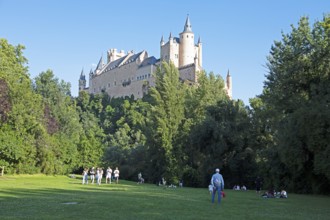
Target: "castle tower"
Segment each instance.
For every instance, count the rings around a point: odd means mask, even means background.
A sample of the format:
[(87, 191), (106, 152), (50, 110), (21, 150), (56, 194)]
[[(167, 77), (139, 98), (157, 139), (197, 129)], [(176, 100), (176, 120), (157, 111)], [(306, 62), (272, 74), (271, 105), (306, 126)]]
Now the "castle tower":
[(126, 55), (124, 51), (125, 50), (120, 50), (120, 52), (118, 52), (116, 48), (113, 48), (107, 51), (107, 63), (113, 62), (114, 61)]
[(183, 32), (181, 33), (180, 34), (180, 38), (179, 57), (179, 67), (181, 67), (189, 64), (194, 63), (195, 51), (194, 38), (194, 34), (192, 31), (191, 25), (190, 23), (189, 16), (187, 16), (187, 17)]
[(232, 98), (232, 78), (229, 72), (229, 70), (228, 70), (226, 78), (226, 87), (225, 87), (227, 94), (231, 100)]
[(86, 87), (86, 78), (83, 70), (82, 68), (81, 74), (79, 80), (79, 91), (83, 91)]
[(202, 67), (202, 44), (200, 36), (198, 40), (197, 46), (198, 54), (197, 52), (198, 56), (198, 64), (201, 69)]

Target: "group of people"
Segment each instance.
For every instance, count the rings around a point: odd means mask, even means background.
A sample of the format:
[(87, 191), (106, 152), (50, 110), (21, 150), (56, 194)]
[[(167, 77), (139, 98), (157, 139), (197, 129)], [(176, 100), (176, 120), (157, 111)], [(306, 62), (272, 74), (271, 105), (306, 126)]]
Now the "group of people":
[[(88, 184), (88, 176), (90, 176), (90, 180), (93, 185), (96, 177), (96, 183), (100, 186), (102, 182), (102, 178), (104, 173), (103, 168), (98, 168), (92, 167), (91, 169), (85, 168), (83, 172), (82, 184)], [(107, 183), (111, 184), (111, 180), (114, 179), (118, 185), (119, 182), (119, 176), (120, 172), (117, 166), (114, 171), (110, 168), (112, 167), (108, 167), (106, 171), (106, 185)], [(112, 175), (113, 173), (113, 177)]]
[(240, 188), (240, 185), (234, 185), (233, 190), (239, 190), (246, 191), (247, 189), (248, 188), (244, 185), (243, 184)]
[(272, 190), (266, 191), (264, 194), (260, 195), (264, 198), (288, 198), (287, 192), (283, 189), (279, 192), (274, 191), (276, 190)]
[[(211, 195), (211, 202), (214, 203), (215, 197), (217, 194), (218, 203), (221, 204), (221, 197), (225, 197), (224, 188), (224, 181), (223, 177), (220, 173), (220, 169), (216, 167), (215, 172), (212, 176), (209, 187), (209, 191)], [(93, 166), (91, 169), (85, 168), (83, 172), (83, 177), (82, 184), (88, 184), (88, 174), (90, 177), (91, 183), (93, 184), (96, 176), (98, 186), (101, 185), (103, 173), (103, 169), (101, 168), (95, 169)], [(113, 172), (111, 168), (112, 167), (108, 167), (106, 171), (106, 183), (112, 184), (110, 183), (113, 177), (118, 185), (119, 179), (119, 170), (117, 166)], [(267, 198), (287, 198), (287, 193), (285, 190), (281, 190), (281, 192), (276, 192), (273, 190), (269, 190), (262, 195), (262, 197)], [(256, 184), (256, 192), (260, 194), (261, 186), (261, 178), (258, 176), (255, 182)], [(138, 175), (138, 184), (144, 183), (144, 179), (141, 172)], [(235, 185), (233, 189), (236, 190), (247, 190), (246, 186), (239, 187), (239, 185)], [(166, 181), (163, 176), (160, 182), (159, 180), (159, 185), (166, 186)], [(181, 186), (182, 188), (182, 181), (180, 181)]]
[[(282, 190), (277, 192), (276, 192), (273, 188), (265, 192), (261, 195), (261, 197), (266, 198), (288, 198), (287, 192), (283, 189)], [(262, 179), (258, 176), (255, 181), (256, 187), (256, 193), (260, 194), (261, 190), (262, 183)]]

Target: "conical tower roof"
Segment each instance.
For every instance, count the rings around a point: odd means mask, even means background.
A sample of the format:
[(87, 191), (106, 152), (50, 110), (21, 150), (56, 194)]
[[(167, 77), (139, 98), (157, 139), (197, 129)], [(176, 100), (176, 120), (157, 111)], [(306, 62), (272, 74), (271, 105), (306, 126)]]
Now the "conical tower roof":
[(101, 56), (101, 57), (98, 64), (96, 68), (96, 70), (98, 70), (102, 69), (103, 65), (103, 56)]
[(187, 15), (187, 17), (184, 28), (183, 32), (192, 32), (191, 23), (190, 22), (189, 15)]
[(85, 80), (85, 77), (84, 70), (82, 69), (80, 77), (80, 80)]

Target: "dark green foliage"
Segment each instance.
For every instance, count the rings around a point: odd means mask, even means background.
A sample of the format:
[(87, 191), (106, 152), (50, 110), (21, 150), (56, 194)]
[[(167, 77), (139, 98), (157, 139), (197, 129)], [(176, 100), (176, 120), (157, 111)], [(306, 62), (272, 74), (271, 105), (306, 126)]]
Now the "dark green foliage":
[(265, 91), (260, 97), (266, 106), (265, 110), (269, 117), (269, 127), (274, 137), (270, 147), (265, 149), (265, 158), (272, 167), (268, 167), (267, 172), (275, 186), (288, 188), (297, 192), (329, 192), (330, 186), (330, 144), (330, 132), (330, 106), (330, 40), (328, 24), (330, 19), (326, 16), (323, 22), (316, 22), (311, 29), (307, 17), (302, 17), (297, 28), (292, 25), (292, 32), (283, 36), (282, 41), (274, 43), (268, 61), (269, 74), (265, 83)]
[(0, 79), (0, 104), (1, 102), (0, 109), (0, 123), (5, 122), (6, 122), (8, 114), (10, 111), (12, 106), (11, 106), (9, 94), (9, 89), (7, 83), (4, 79)]
[(103, 130), (99, 125), (100, 121), (98, 117), (100, 111), (94, 111), (93, 106), (94, 106), (94, 102), (90, 95), (85, 92), (81, 92), (77, 100), (77, 111), (79, 115), (79, 120), (82, 127), (81, 133), (79, 139), (77, 149), (79, 153), (78, 158), (78, 167), (82, 168), (86, 167), (91, 168), (92, 166), (96, 167), (101, 165), (101, 159), (104, 153), (104, 149), (103, 142), (105, 136)]
[(179, 171), (181, 167), (180, 161), (182, 156), (180, 152), (183, 146), (178, 141), (180, 130), (179, 130), (182, 125), (184, 118), (184, 94), (183, 85), (179, 80), (179, 73), (177, 68), (171, 63), (162, 63), (156, 72), (156, 86), (150, 89), (151, 103), (151, 119), (148, 123), (148, 128), (153, 130), (148, 132), (147, 138), (149, 150), (150, 166), (148, 170), (152, 171), (153, 180), (156, 181), (163, 177), (172, 182), (178, 182)]
[(27, 68), (24, 64), (28, 61), (22, 55), (23, 46), (19, 45), (15, 47), (11, 45), (4, 39), (0, 39), (0, 78), (2, 87), (1, 100), (5, 103), (1, 103), (2, 108), (1, 118), (6, 120), (0, 121), (0, 165), (4, 165), (7, 166), (7, 171), (15, 173), (31, 173), (39, 171), (35, 166), (36, 162), (36, 156), (35, 137), (43, 132), (42, 121), (39, 115), (42, 115), (41, 100), (39, 96), (33, 93), (31, 89), (31, 81), (27, 72)]

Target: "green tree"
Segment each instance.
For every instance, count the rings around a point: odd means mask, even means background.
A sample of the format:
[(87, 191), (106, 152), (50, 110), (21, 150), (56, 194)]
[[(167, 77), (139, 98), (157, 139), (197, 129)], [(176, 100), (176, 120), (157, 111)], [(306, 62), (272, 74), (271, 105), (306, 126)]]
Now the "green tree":
[(103, 140), (105, 136), (104, 132), (100, 125), (100, 120), (94, 113), (92, 104), (92, 97), (88, 93), (84, 92), (80, 92), (79, 96), (77, 99), (77, 111), (79, 115), (80, 119), (80, 123), (83, 128), (80, 135), (77, 149), (78, 147), (79, 160), (78, 167), (82, 168), (87, 167), (100, 166), (102, 162), (102, 158), (104, 154), (104, 145)]
[(142, 131), (145, 121), (145, 107), (146, 103), (141, 100), (125, 99), (120, 98), (112, 101), (116, 105), (112, 106), (107, 106), (108, 117), (111, 127), (110, 132), (108, 135), (108, 141), (104, 161), (107, 166), (120, 166), (121, 174), (124, 178), (136, 179), (137, 173), (144, 169), (145, 165), (145, 147), (146, 138)]
[(150, 160), (149, 175), (152, 176), (154, 181), (157, 181), (162, 176), (172, 182), (177, 182), (180, 168), (181, 155), (177, 152), (182, 152), (182, 146), (178, 141), (180, 130), (179, 130), (182, 125), (184, 118), (184, 86), (179, 80), (179, 73), (177, 68), (171, 63), (170, 64), (163, 62), (156, 72), (156, 85), (150, 89), (151, 105), (151, 119), (149, 122), (148, 128), (152, 130), (147, 131), (148, 151)]
[(49, 173), (67, 173), (77, 166), (78, 160), (78, 154), (77, 145), (79, 142), (80, 135), (82, 131), (82, 127), (79, 123), (79, 116), (76, 110), (76, 104), (72, 99), (70, 95), (70, 84), (56, 78), (51, 70), (48, 70), (39, 74), (35, 79), (34, 88), (37, 94), (40, 94), (43, 98), (43, 102), (45, 107), (44, 116), (47, 127), (48, 134), (44, 135), (43, 139), (38, 142), (38, 146), (39, 164), (42, 168), (42, 172)]
[(191, 138), (193, 147), (197, 153), (197, 158), (194, 158), (193, 165), (199, 175), (198, 182), (192, 183), (200, 186), (204, 186), (208, 184), (210, 180), (210, 176), (216, 167), (222, 168), (222, 173), (226, 178), (226, 185), (243, 184), (248, 185), (251, 176), (255, 170), (254, 153), (249, 141), (250, 129), (250, 119), (248, 110), (241, 101), (221, 100), (215, 105), (209, 106), (207, 109), (207, 114), (205, 120), (193, 129)]
[(323, 21), (318, 21), (311, 27), (307, 17), (301, 18), (297, 28), (293, 26), (291, 33), (282, 35), (282, 40), (275, 42), (271, 49), (267, 64), (269, 71), (265, 85), (265, 90), (260, 97), (266, 106), (266, 111), (272, 115), (270, 128), (274, 136), (273, 148), (277, 151), (273, 158), (268, 158), (269, 161), (276, 160), (277, 162), (274, 168), (268, 173), (278, 178), (272, 183), (277, 186), (283, 186), (289, 189), (299, 192), (323, 192), (328, 191), (330, 184), (330, 163), (328, 158), (330, 157), (329, 135), (330, 119), (329, 109), (330, 97), (329, 93), (330, 83), (330, 52), (329, 17), (325, 16)]
[(2, 101), (0, 109), (1, 116), (0, 127), (0, 163), (7, 166), (7, 172), (30, 173), (38, 172), (36, 165), (36, 153), (35, 140), (44, 130), (42, 118), (38, 117), (42, 114), (42, 105), (40, 96), (34, 94), (31, 88), (31, 81), (29, 77), (26, 64), (27, 60), (23, 55), (24, 46), (21, 45), (15, 46), (10, 45), (5, 39), (0, 39), (0, 73), (1, 91), (0, 98)]

